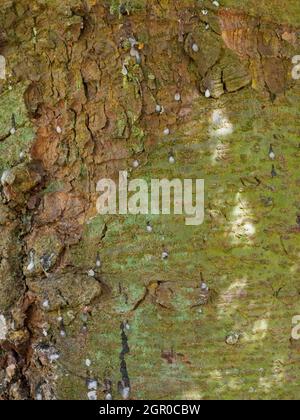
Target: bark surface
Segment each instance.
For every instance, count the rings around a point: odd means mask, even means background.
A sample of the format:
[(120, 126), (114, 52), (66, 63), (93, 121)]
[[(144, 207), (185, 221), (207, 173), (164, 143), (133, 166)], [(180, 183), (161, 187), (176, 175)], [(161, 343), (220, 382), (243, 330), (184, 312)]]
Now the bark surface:
[[(299, 1), (246, 1), (221, 0), (219, 7), (211, 1), (177, 0), (64, 0), (1, 0), (0, 21), (0, 54), (6, 59), (6, 79), (0, 80), (0, 164), (1, 184), (0, 219), (0, 399), (85, 399), (89, 398), (140, 399), (299, 399), (299, 369), (300, 342), (291, 338), (292, 318), (299, 313), (300, 197), (299, 193), (300, 127), (299, 116), (300, 82), (292, 78), (292, 57), (300, 54)], [(202, 226), (185, 226), (184, 215), (156, 216), (101, 216), (96, 213), (97, 181), (103, 178), (117, 179), (120, 170), (128, 170), (132, 179), (205, 178), (205, 220)], [(268, 156), (271, 143), (275, 154), (274, 161)], [(169, 258), (162, 261), (162, 250), (168, 250)], [(175, 164), (169, 162), (169, 153), (174, 154)], [(147, 221), (153, 226), (153, 232), (147, 232)]]

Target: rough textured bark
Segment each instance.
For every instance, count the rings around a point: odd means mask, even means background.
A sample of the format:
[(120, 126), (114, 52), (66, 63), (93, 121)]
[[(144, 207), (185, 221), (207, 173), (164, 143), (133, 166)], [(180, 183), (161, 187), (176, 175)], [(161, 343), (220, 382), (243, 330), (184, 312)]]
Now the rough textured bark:
[[(2, 399), (87, 399), (89, 391), (86, 379), (97, 380), (97, 398), (168, 399), (299, 398), (299, 341), (291, 339), (292, 317), (300, 313), (299, 292), (300, 223), (299, 166), (300, 153), (299, 124), (300, 81), (292, 80), (292, 57), (300, 53), (299, 29), (300, 1), (242, 1), (225, 0), (217, 8), (211, 1), (165, 0), (71, 0), (1, 0), (1, 54), (6, 58), (7, 78), (0, 81), (0, 171), (2, 175), (0, 210), (0, 394)], [(183, 216), (101, 216), (96, 213), (96, 182), (102, 178), (118, 178), (119, 170), (127, 170), (136, 178), (205, 178), (205, 223), (197, 227), (186, 227)], [(137, 42), (133, 57), (129, 39), (134, 37)], [(276, 156), (273, 162), (268, 155), (271, 143)], [(167, 157), (172, 150), (176, 164), (170, 165)], [(169, 259), (161, 260), (162, 249), (168, 249)], [(153, 232), (148, 234), (146, 227), (148, 220), (153, 224)], [(140, 161), (137, 169), (132, 166), (134, 160)], [(165, 112), (155, 112), (158, 104)], [(171, 135), (162, 134), (168, 126)], [(95, 264), (99, 255), (102, 267)], [(208, 89), (212, 97), (204, 97)], [(96, 276), (87, 275), (93, 269)]]

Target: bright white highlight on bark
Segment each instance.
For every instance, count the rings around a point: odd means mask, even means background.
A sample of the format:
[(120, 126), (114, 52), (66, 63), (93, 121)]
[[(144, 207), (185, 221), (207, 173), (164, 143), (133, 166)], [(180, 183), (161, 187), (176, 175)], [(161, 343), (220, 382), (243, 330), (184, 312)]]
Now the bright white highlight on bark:
[(6, 320), (5, 318), (1, 313), (0, 318), (0, 340), (5, 340), (8, 330)]

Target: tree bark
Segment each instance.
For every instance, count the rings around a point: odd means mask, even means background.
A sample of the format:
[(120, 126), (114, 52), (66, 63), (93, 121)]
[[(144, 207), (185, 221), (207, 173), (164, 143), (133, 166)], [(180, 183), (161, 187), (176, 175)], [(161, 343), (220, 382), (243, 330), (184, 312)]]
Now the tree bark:
[[(116, 0), (31, 0), (3, 0), (0, 15), (0, 53), (5, 61), (5, 76), (0, 81), (0, 161), (1, 185), (0, 218), (0, 399), (9, 399), (241, 399), (297, 399), (299, 395), (299, 360), (300, 342), (291, 336), (294, 316), (300, 314), (299, 293), (300, 214), (299, 177), (300, 142), (299, 137), (300, 82), (293, 77), (293, 57), (300, 54), (299, 29), (300, 1), (290, 1), (284, 9), (274, 0), (256, 2), (220, 1), (220, 6), (210, 1)], [(120, 171), (128, 171), (130, 179), (205, 179), (205, 220), (201, 226), (185, 226), (185, 215), (101, 215), (97, 213), (97, 181), (106, 178), (118, 181)]]

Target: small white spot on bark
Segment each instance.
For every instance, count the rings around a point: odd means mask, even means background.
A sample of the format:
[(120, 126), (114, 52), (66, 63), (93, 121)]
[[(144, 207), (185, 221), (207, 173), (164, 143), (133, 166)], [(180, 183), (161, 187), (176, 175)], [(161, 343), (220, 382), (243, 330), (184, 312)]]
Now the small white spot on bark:
[(208, 88), (205, 92), (205, 96), (206, 98), (210, 98), (211, 96), (210, 90)]
[(201, 285), (201, 289), (205, 291), (208, 291), (209, 289), (206, 283), (202, 283)]
[(122, 396), (124, 400), (125, 400), (129, 399), (130, 395), (130, 388), (128, 387), (124, 387), (122, 391)]
[(193, 52), (197, 53), (199, 50), (199, 48), (197, 44), (195, 43), (193, 43), (192, 48)]
[(231, 333), (226, 337), (226, 344), (231, 345), (235, 345), (239, 342), (240, 334), (239, 334), (235, 332)]
[(89, 380), (87, 384), (88, 388), (88, 390), (97, 390), (98, 384), (96, 380)]
[(169, 255), (167, 251), (163, 251), (162, 254), (162, 259), (164, 260), (168, 259)]
[(49, 302), (50, 301), (46, 300), (44, 301), (43, 301), (42, 305), (44, 309), (49, 309), (50, 305), (49, 306)]
[(181, 94), (180, 93), (176, 93), (174, 98), (175, 100), (175, 101), (179, 102), (181, 99)]
[(160, 114), (162, 112), (162, 108), (161, 105), (157, 104), (155, 108), (156, 113)]
[(49, 357), (50, 363), (52, 363), (56, 361), (60, 358), (60, 355), (57, 353), (52, 353), (54, 354), (50, 354)]
[(127, 65), (123, 64), (122, 69), (122, 74), (125, 78), (128, 74), (128, 71), (126, 66)]
[(99, 255), (96, 260), (96, 267), (100, 268), (101, 266), (101, 260)]

